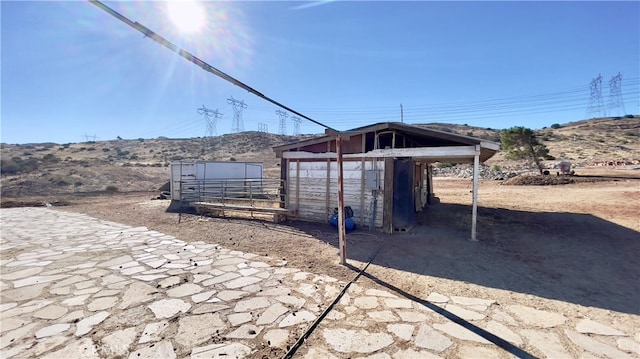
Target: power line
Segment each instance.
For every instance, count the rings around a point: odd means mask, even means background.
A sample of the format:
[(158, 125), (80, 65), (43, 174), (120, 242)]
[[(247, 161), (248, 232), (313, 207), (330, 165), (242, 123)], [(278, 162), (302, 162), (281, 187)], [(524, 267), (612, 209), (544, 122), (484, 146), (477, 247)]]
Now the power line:
[(279, 116), (279, 134), (284, 135), (286, 135), (286, 118), (288, 117), (288, 113), (279, 109), (274, 112)]
[(268, 125), (265, 123), (258, 123), (258, 132), (268, 133)]
[(336, 132), (338, 131), (295, 110), (268, 97), (244, 83), (212, 66), (190, 53), (180, 48), (166, 39), (138, 22), (134, 22), (97, 0), (87, 0), (92, 4), (96, 6), (121, 21), (163, 46), (175, 52), (182, 57), (198, 66), (204, 70), (217, 76), (277, 106), (295, 114), (329, 130)]
[(292, 116), (291, 119), (294, 125), (294, 128), (293, 135), (296, 136), (300, 134), (300, 126), (301, 120), (300, 118), (296, 116)]
[(227, 103), (231, 104), (234, 112), (234, 120), (232, 126), (231, 132), (236, 133), (244, 131), (244, 128), (242, 118), (242, 114), (243, 110), (247, 108), (247, 104), (245, 104), (243, 100), (241, 101), (235, 99), (232, 97), (227, 99)]
[(612, 77), (609, 82), (609, 94), (608, 107), (609, 115), (622, 116), (626, 115), (623, 98), (621, 93), (622, 75), (621, 73), (616, 74), (618, 75)]
[(217, 134), (216, 128), (217, 120), (223, 117), (223, 113), (219, 113), (218, 109), (212, 110), (207, 108), (203, 105), (202, 107), (197, 109), (198, 114), (203, 115), (206, 121), (206, 128), (205, 137), (211, 137), (215, 134)]
[(591, 81), (590, 86), (590, 98), (585, 117), (588, 118), (598, 117), (602, 116), (602, 117), (606, 116), (606, 111), (603, 104), (602, 97), (602, 77), (600, 73), (598, 76)]

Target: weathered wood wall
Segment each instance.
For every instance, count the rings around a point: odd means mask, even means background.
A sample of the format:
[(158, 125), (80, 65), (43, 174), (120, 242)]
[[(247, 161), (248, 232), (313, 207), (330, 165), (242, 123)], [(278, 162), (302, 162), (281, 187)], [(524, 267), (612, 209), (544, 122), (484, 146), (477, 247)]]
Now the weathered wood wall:
[[(288, 160), (287, 188), (287, 209), (297, 212), (299, 218), (316, 221), (327, 221), (331, 209), (338, 207), (337, 184), (337, 165), (336, 161), (318, 160), (314, 161)], [(373, 159), (367, 159), (366, 161), (358, 160), (344, 161), (343, 170), (344, 196), (345, 204), (353, 209), (355, 223), (362, 228), (368, 228), (372, 218), (375, 203), (375, 227), (380, 228), (383, 224), (384, 161)], [(365, 189), (364, 174), (368, 170), (378, 170), (379, 189), (375, 197), (371, 189)]]

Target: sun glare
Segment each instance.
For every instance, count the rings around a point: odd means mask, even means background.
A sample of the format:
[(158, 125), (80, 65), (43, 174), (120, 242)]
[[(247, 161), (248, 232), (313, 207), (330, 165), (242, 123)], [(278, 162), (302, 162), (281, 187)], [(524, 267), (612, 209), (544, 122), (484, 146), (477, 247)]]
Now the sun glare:
[(187, 33), (193, 33), (199, 31), (204, 26), (205, 20), (205, 14), (204, 9), (199, 2), (183, 1), (171, 1), (167, 3), (167, 10), (170, 19), (180, 32)]

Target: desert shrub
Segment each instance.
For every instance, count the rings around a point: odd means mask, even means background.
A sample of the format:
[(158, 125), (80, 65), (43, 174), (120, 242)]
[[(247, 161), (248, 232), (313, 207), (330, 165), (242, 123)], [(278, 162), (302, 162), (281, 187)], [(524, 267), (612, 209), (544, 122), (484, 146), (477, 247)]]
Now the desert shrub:
[(559, 125), (561, 124), (555, 123), (550, 126), (552, 129), (558, 129), (562, 126)]
[(497, 164), (493, 164), (491, 167), (492, 170), (497, 171), (501, 171), (501, 166)]
[(76, 181), (75, 183), (74, 181), (74, 186), (77, 187), (84, 185), (82, 184), (84, 183), (80, 181)]
[(68, 148), (70, 145), (70, 143), (65, 143), (67, 144), (63, 144), (62, 147), (64, 148)]
[(105, 148), (107, 147), (101, 149), (103, 150), (101, 151), (105, 152), (105, 153), (110, 151), (110, 148)]
[(20, 172), (20, 165), (17, 163), (12, 159), (1, 159), (0, 162), (0, 173), (4, 175), (9, 174), (9, 175), (16, 174)]
[(236, 160), (236, 158), (235, 157), (231, 157), (230, 160), (230, 161), (235, 162)]
[(111, 193), (118, 192), (119, 190), (117, 186), (113, 185), (107, 185), (105, 189), (105, 191)]
[(91, 147), (86, 150), (88, 151), (94, 151), (97, 149), (95, 147)]
[(454, 164), (445, 162), (439, 162), (435, 164), (436, 169), (437, 168), (445, 168), (454, 166)]
[(639, 135), (635, 132), (631, 131), (624, 132), (624, 135), (626, 136), (635, 137), (633, 136), (637, 136)]
[(144, 142), (144, 138), (138, 138), (139, 143), (140, 142)]
[(10, 159), (0, 159), (0, 172), (3, 174), (11, 174), (26, 173), (34, 171), (38, 168), (38, 161), (34, 158), (28, 158), (24, 160), (19, 157), (14, 157)]
[(49, 180), (55, 185), (63, 187), (63, 186), (67, 186), (71, 185), (71, 181), (67, 178), (59, 176), (57, 176)]
[(130, 154), (130, 152), (128, 151), (124, 151), (119, 148), (115, 148), (116, 154), (118, 158), (124, 158)]
[(60, 162), (61, 160), (60, 158), (52, 154), (48, 154), (44, 156), (43, 156), (42, 160), (46, 163), (51, 163), (51, 164)]
[(135, 160), (139, 159), (138, 155), (134, 154), (130, 156), (130, 160)]

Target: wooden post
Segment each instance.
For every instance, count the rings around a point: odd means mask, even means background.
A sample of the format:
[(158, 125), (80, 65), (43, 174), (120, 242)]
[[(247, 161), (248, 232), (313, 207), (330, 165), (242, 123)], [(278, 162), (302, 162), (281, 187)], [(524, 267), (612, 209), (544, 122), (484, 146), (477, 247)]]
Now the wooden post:
[(299, 215), (300, 203), (300, 160), (297, 160), (296, 163), (296, 207), (295, 211), (296, 217)]
[[(361, 160), (361, 168), (360, 191), (360, 225), (364, 227), (365, 203), (365, 176), (366, 158), (362, 157)], [(361, 153), (365, 153), (366, 149), (366, 135), (362, 133), (362, 142)]]
[(393, 198), (394, 176), (394, 158), (388, 157), (384, 159), (384, 172), (383, 207), (383, 231), (392, 235), (393, 231)]
[(479, 176), (479, 164), (480, 146), (476, 144), (476, 152), (474, 156), (473, 180), (472, 213), (472, 222), (471, 237), (471, 241), (477, 241), (476, 235), (477, 219), (477, 204), (478, 198)]
[[(327, 157), (326, 164), (327, 168), (326, 169), (326, 181), (325, 186), (326, 184), (325, 197), (325, 204), (326, 212), (325, 214), (328, 219), (331, 214), (330, 203), (331, 196), (330, 189), (331, 191), (330, 185), (331, 187), (331, 159)], [(331, 150), (331, 143), (329, 140), (327, 143), (327, 152), (328, 154)]]
[(337, 165), (338, 169), (337, 177), (338, 179), (338, 222), (339, 242), (340, 260), (340, 264), (345, 265), (346, 263), (346, 235), (345, 224), (344, 201), (343, 170), (343, 163), (342, 140), (342, 135), (338, 134), (336, 138)]

